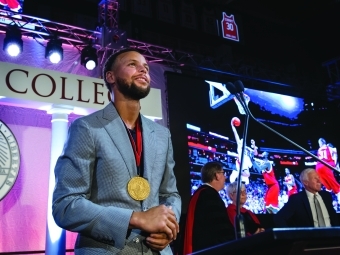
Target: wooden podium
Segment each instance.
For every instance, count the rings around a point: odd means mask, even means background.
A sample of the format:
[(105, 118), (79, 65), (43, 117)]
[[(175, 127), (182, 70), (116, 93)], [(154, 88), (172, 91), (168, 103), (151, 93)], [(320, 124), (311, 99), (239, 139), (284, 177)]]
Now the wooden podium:
[(230, 255), (232, 254), (241, 255), (245, 254), (250, 255), (267, 255), (282, 254), (289, 255), (306, 254), (304, 255), (324, 254), (331, 255), (340, 254), (340, 227), (332, 227), (330, 228), (279, 228), (269, 229), (262, 233), (222, 244), (214, 247), (193, 253), (191, 254), (200, 255)]

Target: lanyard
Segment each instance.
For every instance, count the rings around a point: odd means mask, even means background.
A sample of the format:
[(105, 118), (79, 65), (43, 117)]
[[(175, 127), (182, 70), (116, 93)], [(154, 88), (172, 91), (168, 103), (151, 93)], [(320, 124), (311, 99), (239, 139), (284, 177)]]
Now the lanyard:
[(126, 127), (128, 132), (131, 144), (134, 152), (138, 174), (139, 176), (139, 169), (141, 160), (142, 150), (142, 135), (140, 123), (140, 122), (139, 118), (136, 123), (136, 142), (135, 142), (129, 129)]

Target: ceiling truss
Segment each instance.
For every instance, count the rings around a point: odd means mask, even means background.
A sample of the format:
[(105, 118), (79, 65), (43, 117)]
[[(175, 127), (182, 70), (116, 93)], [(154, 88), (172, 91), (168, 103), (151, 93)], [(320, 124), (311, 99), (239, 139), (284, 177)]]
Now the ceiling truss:
[[(102, 31), (109, 29), (118, 27), (118, 20), (117, 11), (119, 7), (117, 1), (113, 0), (103, 0), (98, 7), (99, 16), (102, 21), (101, 26), (94, 30), (90, 30), (70, 25), (30, 16), (22, 14), (18, 15), (9, 11), (0, 11), (0, 33), (5, 33), (8, 25), (17, 25), (23, 33), (21, 35), (44, 41), (56, 36), (65, 44), (71, 45), (79, 50), (86, 46), (90, 43), (97, 48), (99, 59), (101, 66), (110, 52), (120, 49), (112, 46), (104, 42)], [(270, 71), (255, 65), (246, 65), (242, 62), (238, 63), (229, 63), (220, 58), (216, 58), (207, 56), (180, 51), (127, 38), (126, 40), (127, 46), (138, 49), (151, 62), (155, 62), (175, 68), (206, 72), (213, 74), (227, 75), (242, 79), (246, 79), (252, 81), (287, 87), (305, 82), (310, 85), (310, 81), (296, 81), (292, 75), (287, 75), (281, 72)]]

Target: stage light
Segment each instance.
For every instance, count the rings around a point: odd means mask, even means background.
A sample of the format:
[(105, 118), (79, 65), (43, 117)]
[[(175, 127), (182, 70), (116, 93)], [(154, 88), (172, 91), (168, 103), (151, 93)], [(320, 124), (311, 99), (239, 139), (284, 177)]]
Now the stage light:
[(84, 47), (81, 52), (81, 64), (87, 68), (88, 70), (92, 70), (96, 67), (98, 63), (97, 50), (90, 45), (89, 45), (85, 47)]
[(13, 57), (15, 57), (19, 55), (22, 51), (23, 49), (23, 40), (21, 39), (22, 35), (20, 30), (18, 26), (16, 25), (11, 25), (7, 27), (6, 35), (3, 45), (3, 50), (8, 54)]
[(60, 62), (63, 58), (63, 53), (62, 42), (60, 39), (54, 38), (52, 40), (51, 38), (47, 44), (45, 51), (45, 58), (48, 58), (52, 63), (56, 64)]

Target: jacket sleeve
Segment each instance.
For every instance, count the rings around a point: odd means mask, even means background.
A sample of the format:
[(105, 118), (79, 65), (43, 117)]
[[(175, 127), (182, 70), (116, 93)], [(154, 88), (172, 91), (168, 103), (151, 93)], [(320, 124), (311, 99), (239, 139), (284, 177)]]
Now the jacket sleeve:
[(167, 206), (171, 206), (176, 215), (177, 221), (179, 221), (181, 214), (181, 199), (177, 189), (176, 183), (176, 179), (174, 173), (174, 166), (175, 164), (173, 156), (173, 150), (170, 133), (168, 129), (167, 128), (168, 144), (168, 148), (167, 152), (164, 172), (163, 179), (160, 186), (159, 193), (160, 202), (161, 204), (165, 204)]
[(124, 246), (125, 239), (131, 215), (133, 210), (112, 206), (105, 206), (94, 203), (90, 200), (92, 193), (96, 192), (94, 174), (98, 160), (96, 153), (96, 148), (92, 131), (85, 120), (81, 119), (77, 119), (70, 127), (68, 136), (63, 153), (56, 162), (55, 171), (56, 183), (53, 195), (52, 211), (56, 224), (62, 228), (88, 236), (101, 241), (109, 241), (115, 246), (120, 249)]

